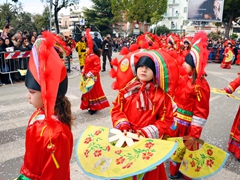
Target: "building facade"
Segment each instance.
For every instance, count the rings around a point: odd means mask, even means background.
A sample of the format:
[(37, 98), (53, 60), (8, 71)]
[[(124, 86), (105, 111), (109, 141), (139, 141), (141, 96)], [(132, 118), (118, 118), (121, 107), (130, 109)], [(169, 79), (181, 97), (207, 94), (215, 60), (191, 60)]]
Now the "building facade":
[(186, 26), (188, 24), (187, 20), (188, 2), (187, 0), (168, 0), (167, 9), (167, 10), (163, 15), (163, 19), (157, 23), (157, 26), (165, 26), (169, 29), (173, 31), (179, 32), (183, 31), (185, 25)]

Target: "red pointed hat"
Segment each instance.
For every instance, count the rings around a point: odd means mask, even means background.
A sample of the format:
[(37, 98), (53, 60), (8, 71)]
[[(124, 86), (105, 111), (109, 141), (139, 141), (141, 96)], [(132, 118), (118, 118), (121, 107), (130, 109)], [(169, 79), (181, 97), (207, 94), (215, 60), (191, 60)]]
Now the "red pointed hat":
[(196, 71), (198, 75), (197, 80), (205, 74), (205, 68), (207, 64), (209, 52), (207, 49), (207, 40), (208, 38), (205, 32), (201, 31), (197, 33), (196, 33), (194, 37), (193, 38), (192, 42), (193, 44), (190, 51), (190, 55), (192, 56), (193, 62), (196, 69)]
[(59, 56), (54, 48), (55, 39), (53, 34), (47, 31), (42, 33), (43, 35), (41, 38), (37, 39), (32, 48), (29, 61), (29, 65), (27, 73), (25, 79), (25, 84), (27, 88), (36, 90), (41, 91), (42, 95), (42, 99), (46, 117), (46, 119), (51, 119), (51, 116), (54, 115), (54, 110), (56, 99), (58, 95), (63, 96), (66, 94), (68, 85), (67, 72), (66, 68)]
[(171, 43), (173, 48), (178, 51), (180, 48), (180, 37), (179, 36), (174, 34), (170, 34), (167, 39), (167, 43)]

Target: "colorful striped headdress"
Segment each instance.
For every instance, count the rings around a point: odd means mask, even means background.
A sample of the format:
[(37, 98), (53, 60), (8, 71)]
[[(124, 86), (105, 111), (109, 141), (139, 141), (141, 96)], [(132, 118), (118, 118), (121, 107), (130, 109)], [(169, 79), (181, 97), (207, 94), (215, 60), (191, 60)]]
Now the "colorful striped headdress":
[(150, 33), (148, 32), (139, 36), (138, 37), (136, 42), (138, 46), (144, 49), (148, 49), (149, 45), (150, 47), (153, 46), (155, 44), (157, 44), (159, 47), (161, 43), (160, 40), (156, 34)]
[(178, 35), (172, 34), (170, 35), (169, 35), (167, 39), (167, 43), (173, 44), (172, 45), (172, 47), (176, 50), (178, 51), (180, 48), (180, 37)]
[(171, 94), (169, 95), (174, 95), (179, 76), (179, 72), (177, 63), (174, 58), (173, 58), (166, 52), (159, 50), (137, 50), (139, 51), (131, 52), (125, 56), (117, 63), (117, 62), (116, 58), (113, 62), (112, 65), (117, 66), (117, 70), (113, 70), (110, 74), (113, 78), (116, 78), (116, 80), (113, 84), (113, 89), (117, 89), (119, 90), (123, 88), (126, 84), (136, 76), (136, 65), (139, 60), (142, 56), (146, 56), (150, 57), (153, 61), (155, 65), (156, 75), (155, 74), (156, 81), (159, 87), (163, 89), (165, 92)]
[(208, 57), (209, 52), (208, 51), (206, 47), (207, 47), (207, 40), (208, 38), (205, 32), (201, 31), (196, 34), (193, 39), (193, 44), (191, 48), (190, 53), (193, 59), (193, 60), (196, 70), (198, 77), (197, 79), (201, 77), (205, 74), (205, 68), (207, 63)]

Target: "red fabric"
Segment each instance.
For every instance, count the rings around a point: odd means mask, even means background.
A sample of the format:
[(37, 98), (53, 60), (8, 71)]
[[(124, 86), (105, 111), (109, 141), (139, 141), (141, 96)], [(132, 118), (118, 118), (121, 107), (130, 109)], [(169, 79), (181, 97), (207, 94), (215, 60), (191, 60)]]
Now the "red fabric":
[[(139, 129), (143, 128), (149, 125), (153, 125), (157, 127), (159, 131), (159, 136), (160, 136), (166, 133), (170, 127), (173, 122), (172, 108), (172, 104), (170, 99), (168, 95), (166, 95), (159, 87), (156, 94), (155, 109), (153, 113), (153, 110), (139, 111), (136, 106), (136, 102), (138, 99), (138, 95), (137, 97), (138, 92), (126, 98), (122, 98), (125, 93), (120, 94), (113, 104), (114, 106), (111, 112), (111, 113), (113, 125), (115, 128), (119, 122), (120, 119), (126, 119), (130, 122), (131, 126), (135, 131)], [(155, 93), (155, 90), (151, 89), (149, 89), (148, 93), (148, 97), (153, 101)], [(162, 117), (164, 113), (165, 108), (166, 108), (166, 112), (164, 116), (164, 120), (161, 120)], [(123, 108), (121, 112), (121, 109), (121, 99), (123, 102)], [(165, 107), (164, 109), (164, 105), (165, 103)]]
[[(237, 159), (240, 159), (240, 107), (239, 105), (238, 111), (235, 118), (232, 126), (229, 140), (228, 145), (228, 150), (234, 154)], [(233, 81), (229, 83), (229, 86), (231, 86), (233, 90), (233, 92), (239, 87), (240, 83), (240, 74), (238, 77), (233, 80)]]
[(240, 65), (240, 49), (238, 49), (238, 53), (236, 62), (235, 63), (236, 65)]
[(226, 59), (228, 56), (228, 51), (232, 51), (233, 55), (234, 53), (231, 47), (226, 47), (224, 51), (224, 58), (220, 66), (222, 68), (230, 69), (231, 68), (232, 60), (227, 62)]
[[(179, 108), (193, 113), (193, 116), (196, 116), (200, 118), (207, 119), (209, 114), (209, 106), (210, 92), (210, 88), (208, 83), (205, 78), (201, 78), (201, 82), (199, 83), (198, 92), (200, 92), (202, 97), (201, 97), (199, 102), (198, 100), (196, 90), (196, 84), (192, 84), (192, 78), (188, 78), (185, 86), (184, 89), (178, 89), (179, 92), (175, 93), (178, 95), (174, 99), (178, 107)], [(200, 138), (202, 127), (198, 127), (193, 125), (188, 126), (184, 126), (184, 125), (178, 123), (177, 128), (174, 132), (174, 133), (176, 137), (190, 135), (191, 137)], [(187, 122), (189, 122), (183, 119), (181, 119), (182, 121)]]
[(229, 140), (228, 145), (228, 150), (235, 155), (236, 158), (240, 160), (240, 107), (239, 105), (238, 111), (235, 118), (232, 126)]
[[(154, 105), (155, 104), (155, 109), (153, 110), (139, 111), (136, 106), (136, 102), (138, 98), (138, 92), (134, 93), (128, 97), (124, 98), (124, 94), (128, 93), (124, 89), (120, 92), (118, 97), (113, 104), (114, 106), (111, 112), (112, 121), (115, 128), (120, 122), (128, 120), (131, 125), (132, 129), (135, 131), (139, 129), (143, 128), (149, 125), (153, 125), (156, 126), (159, 132), (159, 137), (167, 133), (168, 130), (173, 122), (172, 108), (172, 104), (171, 100), (168, 95), (165, 94), (162, 89), (158, 88), (156, 92), (156, 97), (155, 94), (155, 89), (150, 88), (148, 91), (148, 96)], [(164, 168), (164, 164), (160, 164), (157, 169), (152, 171), (145, 174), (144, 180), (151, 180), (156, 179), (167, 180), (166, 173)], [(164, 115), (164, 110), (166, 111)], [(164, 118), (161, 120), (162, 116)], [(155, 96), (155, 102), (154, 101)]]
[(131, 129), (131, 126), (128, 124), (122, 124), (117, 128), (122, 131), (127, 130), (127, 131)]
[[(42, 179), (47, 180), (59, 179), (66, 180), (70, 180), (70, 161), (72, 153), (73, 145), (73, 139), (71, 131), (68, 126), (62, 123), (58, 120), (54, 120), (51, 124), (51, 128), (46, 120), (36, 120), (33, 124), (29, 124), (27, 128), (26, 133), (26, 138), (25, 145), (26, 149), (24, 157), (24, 161), (20, 171), (20, 173), (31, 179), (38, 180)], [(57, 169), (55, 164), (52, 158), (52, 152), (46, 147), (50, 144), (50, 139), (49, 134), (51, 134), (51, 141), (55, 147), (54, 151), (54, 155), (60, 167)], [(35, 116), (38, 111), (36, 111), (32, 116), (29, 121), (30, 123)], [(42, 111), (38, 114), (44, 115), (44, 111)], [(45, 125), (47, 127), (44, 129)]]
[(87, 109), (96, 110), (100, 110), (110, 106), (110, 105), (103, 91), (101, 84), (100, 77), (99, 73), (101, 69), (100, 60), (100, 59), (97, 55), (93, 54), (90, 54), (86, 59), (85, 65), (83, 70), (83, 74), (87, 74), (90, 72), (95, 76), (97, 77), (97, 81), (95, 83), (93, 87), (89, 92), (82, 95), (80, 108), (83, 110)]
[(176, 175), (179, 171), (179, 170), (181, 163), (177, 163), (170, 161), (169, 165), (170, 163), (170, 173), (172, 176)]
[(231, 86), (233, 90), (233, 93), (240, 85), (240, 74), (238, 77), (233, 80), (233, 81), (229, 83), (229, 86)]
[[(184, 88), (178, 89), (177, 93), (176, 94), (175, 101), (178, 107), (182, 109), (193, 113), (193, 116), (196, 116), (207, 120), (209, 113), (210, 88), (208, 83), (205, 78), (201, 78), (201, 82), (199, 84), (198, 91), (196, 91), (196, 84), (192, 84), (192, 78), (187, 78), (187, 80), (182, 80), (187, 82), (183, 83), (185, 84)], [(170, 130), (170, 135), (177, 137), (181, 137), (189, 135), (189, 136), (197, 138), (200, 138), (202, 130), (202, 127), (193, 125), (192, 123), (182, 118), (182, 120), (178, 115), (178, 111), (175, 115), (177, 119), (185, 123), (187, 123), (185, 124), (178, 123), (177, 126), (176, 130)], [(170, 163), (170, 171), (171, 175), (175, 175), (179, 170), (179, 165), (175, 166), (174, 165)], [(198, 101), (197, 94), (196, 92), (200, 92), (201, 96), (200, 101)], [(189, 123), (189, 126), (185, 125)], [(186, 77), (181, 77), (184, 78)]]
[(149, 172), (145, 174), (143, 180), (166, 180), (168, 179), (166, 173), (165, 168), (163, 163), (159, 165), (159, 167), (158, 165), (156, 169)]

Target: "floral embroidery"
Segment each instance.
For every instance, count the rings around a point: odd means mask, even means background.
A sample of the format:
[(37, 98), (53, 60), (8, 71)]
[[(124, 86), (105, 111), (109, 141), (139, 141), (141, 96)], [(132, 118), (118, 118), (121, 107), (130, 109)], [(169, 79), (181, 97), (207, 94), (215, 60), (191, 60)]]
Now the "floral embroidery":
[(122, 169), (129, 168), (130, 168), (133, 163), (134, 162), (131, 162), (126, 165), (122, 167)]
[(110, 150), (110, 146), (107, 146), (106, 149), (109, 153)]
[(119, 154), (123, 151), (121, 150), (117, 150), (116, 149), (115, 154)]
[(116, 159), (116, 163), (117, 165), (124, 164), (123, 169), (128, 168), (130, 167), (137, 158), (142, 157), (143, 160), (148, 160), (155, 154), (152, 154), (156, 151), (154, 149), (150, 149), (154, 146), (153, 140), (149, 139), (148, 138), (146, 145), (145, 143), (145, 147), (148, 149), (134, 149), (134, 153), (132, 154), (133, 153), (122, 154), (122, 151), (120, 150), (115, 151), (115, 155), (116, 154), (120, 156), (120, 158)]
[(153, 154), (154, 153), (148, 152), (147, 153), (143, 153), (142, 156), (143, 159), (149, 160), (151, 156), (152, 158)]
[(190, 163), (191, 165), (191, 167), (195, 167), (196, 164), (195, 161), (192, 160)]
[(125, 158), (121, 156), (117, 159), (116, 158), (116, 163), (117, 165), (122, 164), (125, 160)]
[(95, 131), (94, 135), (98, 136), (102, 131), (100, 130), (96, 130), (98, 131)]
[(152, 146), (153, 148), (154, 144), (155, 143), (150, 142), (148, 143), (146, 143), (145, 146), (146, 148), (151, 149)]
[(199, 172), (201, 171), (201, 167), (205, 164), (211, 168), (214, 163), (215, 158), (213, 157), (212, 156), (214, 152), (213, 151), (211, 146), (207, 146), (206, 149), (207, 147), (207, 152), (206, 154), (202, 153), (201, 152), (200, 157), (194, 157), (193, 154), (190, 154), (189, 157), (191, 160), (190, 164), (192, 168), (195, 168), (196, 166), (195, 172)]
[(207, 152), (208, 155), (211, 156), (212, 156), (213, 152), (212, 149), (208, 149)]
[[(186, 146), (181, 147), (183, 146), (178, 146), (178, 147), (175, 152), (174, 152), (172, 157), (170, 157), (174, 160), (172, 161), (178, 161), (181, 160), (179, 161), (183, 160), (183, 157), (185, 153), (186, 148), (184, 147)], [(175, 142), (178, 142), (180, 144), (182, 141), (182, 139), (175, 139)]]
[[(87, 159), (89, 157), (90, 153), (93, 153), (93, 156), (97, 158), (97, 157), (101, 157), (101, 159), (95, 164), (94, 168), (101, 166), (102, 170), (103, 171), (104, 171), (109, 167), (108, 163), (112, 162), (112, 158), (110, 162), (110, 160), (106, 160), (106, 158), (102, 157), (103, 151), (105, 152), (109, 152), (111, 150), (111, 146), (103, 147), (100, 142), (100, 141), (104, 140), (98, 135), (105, 131), (102, 127), (101, 129), (95, 131), (95, 132), (87, 135), (89, 136), (85, 138), (84, 143), (88, 145), (86, 150), (84, 151), (84, 155)], [(123, 169), (130, 168), (136, 160), (136, 159), (141, 158), (144, 160), (148, 160), (154, 156), (155, 149), (153, 148), (154, 146), (153, 140), (149, 139), (147, 139), (143, 149), (134, 149), (134, 153), (125, 153), (120, 149), (115, 151), (114, 153), (116, 154), (115, 161), (116, 165), (121, 165)], [(101, 165), (105, 164), (104, 166)]]
[(95, 150), (94, 155), (96, 157), (98, 157), (102, 155), (102, 151), (100, 150)]
[(89, 155), (92, 151), (95, 158), (96, 157), (100, 157), (102, 155), (102, 151), (108, 151), (109, 153), (110, 149), (110, 146), (104, 147), (101, 146), (99, 142), (98, 144), (99, 141), (103, 140), (102, 138), (98, 137), (99, 134), (105, 130), (102, 127), (100, 130), (96, 130), (94, 134), (88, 134), (88, 138), (87, 136), (84, 142), (86, 144), (88, 144), (88, 146), (84, 153), (84, 154), (87, 159)]
[(93, 138), (90, 137), (86, 138), (84, 142), (85, 144), (89, 144), (92, 140), (92, 139)]
[(88, 155), (89, 151), (87, 150), (85, 150), (84, 154), (87, 159)]

